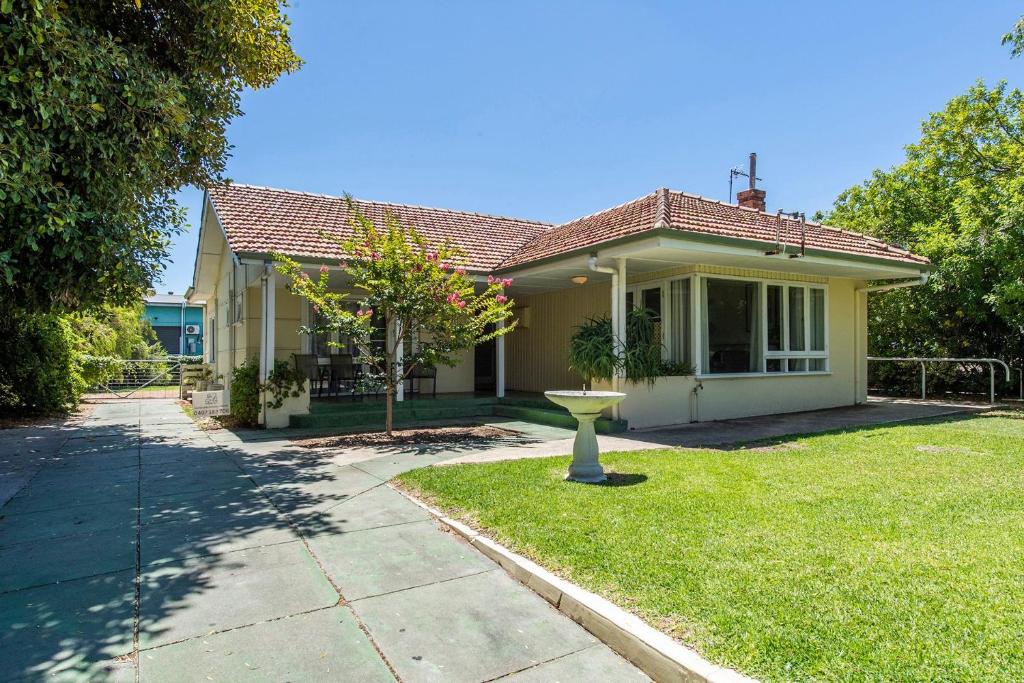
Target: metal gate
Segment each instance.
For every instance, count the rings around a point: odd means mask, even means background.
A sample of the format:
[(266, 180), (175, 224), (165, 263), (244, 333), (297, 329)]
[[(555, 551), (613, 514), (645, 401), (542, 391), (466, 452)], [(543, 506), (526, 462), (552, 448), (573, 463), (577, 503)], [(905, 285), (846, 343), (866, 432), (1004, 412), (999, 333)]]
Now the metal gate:
[(88, 398), (181, 398), (182, 368), (191, 365), (176, 359), (158, 358), (156, 359), (117, 359), (112, 361), (110, 367), (103, 372), (104, 378), (87, 391)]

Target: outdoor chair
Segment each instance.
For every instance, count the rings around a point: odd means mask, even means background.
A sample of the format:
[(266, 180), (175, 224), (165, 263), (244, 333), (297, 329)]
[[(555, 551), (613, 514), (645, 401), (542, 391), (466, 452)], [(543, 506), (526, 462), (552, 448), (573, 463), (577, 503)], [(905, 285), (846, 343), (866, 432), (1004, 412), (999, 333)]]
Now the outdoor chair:
[(330, 355), (328, 394), (336, 391), (339, 396), (345, 386), (350, 390), (353, 401), (359, 394), (358, 389), (360, 370), (360, 366), (355, 363), (352, 355), (346, 354)]
[(436, 398), (436, 377), (437, 369), (433, 366), (416, 366), (407, 378), (410, 383), (410, 394), (420, 393), (416, 383), (412, 380), (430, 380), (432, 389), (432, 398)]
[(312, 394), (315, 385), (318, 397), (322, 396), (325, 377), (325, 369), (319, 365), (318, 356), (314, 354), (293, 354), (296, 370), (309, 379), (310, 385), (310, 393)]

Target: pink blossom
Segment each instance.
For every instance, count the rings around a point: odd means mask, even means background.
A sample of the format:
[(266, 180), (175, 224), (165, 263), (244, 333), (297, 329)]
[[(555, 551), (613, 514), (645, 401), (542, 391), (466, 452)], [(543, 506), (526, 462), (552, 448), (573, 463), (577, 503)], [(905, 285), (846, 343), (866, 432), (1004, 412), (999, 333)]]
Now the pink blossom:
[(496, 297), (496, 301), (500, 304), (504, 304), (509, 299), (504, 295), (497, 295)]
[(511, 278), (501, 279), (501, 283), (503, 287), (508, 287), (512, 285), (513, 281)]
[(448, 295), (447, 300), (449, 303), (456, 304), (460, 298), (460, 294), (457, 292), (453, 292)]
[(373, 253), (372, 251), (371, 258), (374, 260), (380, 260), (381, 256), (379, 252), (374, 251)]
[(458, 307), (461, 309), (464, 309), (466, 305), (466, 302), (462, 300), (461, 299), (458, 303)]
[(373, 309), (371, 308), (369, 308), (365, 310), (364, 315), (367, 316), (372, 316), (373, 314)]
[(488, 285), (492, 285), (495, 281), (495, 278), (492, 276), (494, 275), (488, 275), (487, 281), (488, 283)]
[(328, 266), (325, 264), (320, 267), (320, 275), (324, 275), (328, 274), (329, 270)]
[(441, 263), (439, 266), (442, 271), (446, 271), (450, 268), (449, 264), (445, 263)]
[(465, 268), (460, 266), (455, 269), (455, 273), (459, 275), (464, 275), (466, 274), (466, 270)]

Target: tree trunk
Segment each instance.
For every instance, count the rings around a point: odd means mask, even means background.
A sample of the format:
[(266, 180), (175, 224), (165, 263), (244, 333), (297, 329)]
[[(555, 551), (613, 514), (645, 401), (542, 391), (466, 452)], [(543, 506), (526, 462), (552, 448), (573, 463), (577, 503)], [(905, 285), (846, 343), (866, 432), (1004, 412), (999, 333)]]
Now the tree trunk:
[(389, 438), (393, 436), (393, 388), (389, 382), (386, 388), (386, 434)]

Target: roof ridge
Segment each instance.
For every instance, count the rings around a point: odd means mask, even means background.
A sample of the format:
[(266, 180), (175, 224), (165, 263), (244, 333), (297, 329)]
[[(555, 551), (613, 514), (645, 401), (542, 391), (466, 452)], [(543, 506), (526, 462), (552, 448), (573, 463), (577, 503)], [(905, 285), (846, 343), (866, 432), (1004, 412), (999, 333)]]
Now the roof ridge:
[(669, 206), (669, 191), (667, 187), (661, 187), (656, 191), (657, 197), (657, 205), (655, 213), (655, 220), (652, 227), (656, 229), (671, 227), (671, 218)]
[[(494, 214), (447, 208), (359, 198), (351, 197), (354, 202), (368, 204), (418, 209), (484, 217), (545, 226), (550, 228), (556, 225), (549, 222), (532, 219), (521, 218), (499, 214)], [(219, 185), (214, 187), (232, 187), (253, 189), (330, 199), (343, 200), (344, 196), (290, 189), (244, 183), (231, 183)]]
[(578, 217), (572, 219), (558, 224), (553, 225), (553, 230), (576, 222), (594, 217), (629, 205), (656, 195), (657, 191), (646, 194), (610, 207)]

